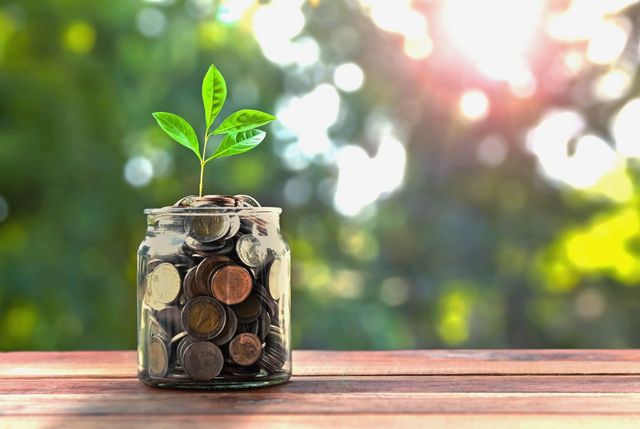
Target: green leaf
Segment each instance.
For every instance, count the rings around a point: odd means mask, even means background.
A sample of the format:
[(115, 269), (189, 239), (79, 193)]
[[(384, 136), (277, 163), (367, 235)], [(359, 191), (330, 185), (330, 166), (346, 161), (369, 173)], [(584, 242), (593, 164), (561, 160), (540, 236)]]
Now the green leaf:
[(192, 150), (197, 155), (198, 159), (202, 160), (198, 139), (194, 130), (188, 122), (179, 116), (171, 113), (163, 112), (156, 112), (152, 114), (161, 128), (166, 133), (173, 139), (182, 145)]
[(213, 134), (233, 133), (237, 133), (253, 129), (273, 121), (275, 117), (267, 113), (256, 110), (245, 109), (236, 112), (227, 117), (214, 131)]
[(208, 70), (202, 82), (202, 97), (205, 114), (206, 130), (208, 130), (222, 108), (225, 102), (227, 93), (226, 83), (222, 75), (214, 65), (211, 65)]
[(206, 160), (207, 162), (213, 159), (244, 153), (254, 148), (265, 139), (266, 133), (260, 130), (248, 130), (237, 134), (233, 133), (227, 134), (217, 149), (215, 153)]

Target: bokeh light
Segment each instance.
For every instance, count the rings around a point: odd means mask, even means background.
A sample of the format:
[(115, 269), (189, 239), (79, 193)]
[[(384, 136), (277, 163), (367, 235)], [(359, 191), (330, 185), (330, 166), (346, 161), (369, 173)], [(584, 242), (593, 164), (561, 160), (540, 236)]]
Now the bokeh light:
[(354, 92), (359, 90), (362, 86), (364, 82), (364, 72), (356, 63), (344, 63), (335, 68), (333, 79), (335, 86), (345, 92)]
[(485, 94), (482, 91), (473, 89), (465, 92), (461, 97), (459, 103), (459, 108), (463, 117), (471, 121), (478, 121), (484, 119), (487, 115), (489, 111), (489, 100)]

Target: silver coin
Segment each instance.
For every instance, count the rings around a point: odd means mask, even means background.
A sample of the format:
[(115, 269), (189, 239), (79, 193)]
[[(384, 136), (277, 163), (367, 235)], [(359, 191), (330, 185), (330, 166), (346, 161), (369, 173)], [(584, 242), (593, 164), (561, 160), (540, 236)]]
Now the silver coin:
[(193, 342), (197, 341), (196, 339), (187, 335), (181, 339), (177, 347), (176, 352), (176, 361), (178, 365), (182, 367), (183, 365), (183, 360), (184, 352), (188, 346), (192, 344)]
[(233, 237), (239, 232), (241, 224), (239, 215), (234, 214), (230, 214), (228, 218), (230, 226), (225, 238), (231, 238)]
[(237, 326), (237, 320), (236, 316), (234, 312), (229, 306), (225, 306), (226, 318), (226, 322), (222, 332), (212, 339), (212, 342), (219, 346), (228, 343), (234, 336), (236, 332)]
[(153, 309), (159, 310), (176, 299), (180, 293), (181, 283), (180, 275), (177, 269), (171, 263), (161, 263), (155, 267), (151, 273), (147, 276), (147, 284), (145, 302)]
[(250, 267), (259, 267), (265, 264), (268, 254), (266, 247), (262, 245), (261, 241), (258, 238), (251, 234), (246, 234), (239, 237), (236, 243), (236, 251), (241, 261), (246, 265)]
[(289, 287), (290, 281), (290, 274), (289, 267), (284, 264), (282, 260), (276, 258), (269, 267), (268, 274), (268, 288), (273, 299), (277, 300), (281, 297), (283, 292)]
[(207, 341), (196, 341), (188, 346), (184, 351), (183, 360), (184, 371), (193, 379), (199, 381), (208, 381), (214, 378), (221, 372), (224, 362), (223, 354), (215, 344)]
[(163, 340), (155, 336), (150, 339), (148, 354), (148, 363), (149, 375), (153, 377), (163, 377), (167, 373), (169, 358), (167, 348)]
[(259, 202), (254, 198), (248, 195), (235, 195), (234, 197), (239, 207), (259, 207), (261, 206)]

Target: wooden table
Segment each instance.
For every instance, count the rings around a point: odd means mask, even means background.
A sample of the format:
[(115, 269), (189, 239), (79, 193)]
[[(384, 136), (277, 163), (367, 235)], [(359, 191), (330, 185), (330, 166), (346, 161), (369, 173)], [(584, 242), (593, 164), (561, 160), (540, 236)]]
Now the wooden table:
[(129, 427), (178, 428), (199, 424), (214, 428), (245, 427), (255, 429), (278, 427), (308, 428), (325, 427), (386, 428), (390, 427), (445, 428), (463, 427), (484, 428), (632, 428), (640, 428), (640, 351), (602, 350), (436, 350), (432, 351), (368, 351), (364, 352), (294, 351), (294, 376), (292, 382), (279, 386), (244, 391), (196, 392), (156, 389), (142, 386), (135, 377), (135, 356), (133, 351), (91, 352), (22, 352), (0, 353), (0, 427), (39, 427), (62, 428), (93, 427)]

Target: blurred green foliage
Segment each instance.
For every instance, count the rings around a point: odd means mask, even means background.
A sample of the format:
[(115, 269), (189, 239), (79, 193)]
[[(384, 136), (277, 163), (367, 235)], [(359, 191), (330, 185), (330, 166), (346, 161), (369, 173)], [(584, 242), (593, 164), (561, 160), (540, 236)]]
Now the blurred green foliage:
[[(579, 192), (549, 185), (537, 170), (532, 155), (514, 143), (505, 162), (491, 169), (474, 157), (476, 143), (488, 132), (500, 132), (511, 142), (517, 142), (550, 103), (572, 104), (562, 97), (525, 105), (521, 114), (475, 127), (461, 125), (455, 108), (442, 103), (444, 88), (429, 86), (421, 76), (427, 67), (407, 59), (394, 36), (380, 32), (352, 2), (314, 1), (304, 5), (306, 32), (316, 38), (325, 62), (357, 61), (366, 72), (366, 85), (360, 92), (341, 95), (349, 109), (329, 132), (333, 139), (362, 145), (368, 152), (366, 116), (379, 107), (409, 124), (406, 134), (407, 164), (403, 187), (352, 219), (336, 213), (328, 196), (335, 184), (336, 168), (316, 162), (301, 170), (288, 169), (281, 156), (287, 142), (272, 132), (259, 148), (242, 157), (219, 160), (206, 176), (207, 193), (251, 194), (264, 204), (284, 206), (283, 230), (293, 253), (293, 339), (297, 348), (528, 347), (624, 347), (637, 345), (640, 301), (637, 286), (640, 279), (637, 165), (628, 166), (634, 196), (622, 202), (589, 198)], [(199, 93), (201, 77), (211, 62), (217, 64), (227, 79), (230, 97), (222, 117), (242, 106), (275, 112), (277, 99), (287, 91), (310, 90), (308, 80), (323, 79), (323, 69), (295, 74), (264, 59), (244, 20), (226, 24), (216, 19), (216, 7), (199, 9), (204, 2), (168, 2), (53, 0), (6, 0), (0, 3), (0, 246), (0, 350), (135, 348), (135, 253), (146, 228), (142, 208), (167, 205), (197, 190), (197, 165), (192, 155), (164, 137), (150, 115), (155, 110), (179, 111), (190, 120), (202, 117)], [(132, 186), (122, 174), (128, 161), (136, 156), (153, 161), (154, 177), (146, 186)], [(285, 199), (285, 186), (292, 176), (312, 185), (310, 198), (299, 205)], [(162, 32), (140, 32), (141, 11), (152, 9), (151, 18), (164, 22)], [(361, 35), (343, 52), (333, 36), (344, 27)], [(607, 121), (614, 111), (591, 106), (585, 113)]]

